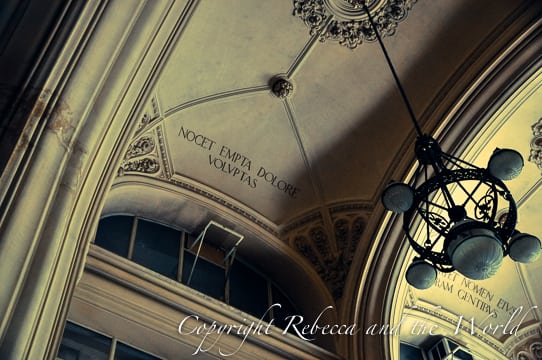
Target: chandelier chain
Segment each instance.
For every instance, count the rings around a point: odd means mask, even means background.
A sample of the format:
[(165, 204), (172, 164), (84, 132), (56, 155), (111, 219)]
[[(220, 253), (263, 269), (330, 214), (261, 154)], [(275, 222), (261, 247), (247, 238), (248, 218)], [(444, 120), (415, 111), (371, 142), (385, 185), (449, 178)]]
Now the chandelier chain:
[(409, 113), (410, 117), (417, 132), (419, 136), (423, 136), (423, 132), (419, 124), (412, 108), (411, 104), (405, 91), (400, 81), (392, 62), (386, 49), (383, 42), (375, 22), (371, 14), (366, 1), (361, 1), (364, 10), (367, 14), (370, 24), (374, 31), (379, 44), (386, 59), (388, 65), (390, 69), (402, 98)]

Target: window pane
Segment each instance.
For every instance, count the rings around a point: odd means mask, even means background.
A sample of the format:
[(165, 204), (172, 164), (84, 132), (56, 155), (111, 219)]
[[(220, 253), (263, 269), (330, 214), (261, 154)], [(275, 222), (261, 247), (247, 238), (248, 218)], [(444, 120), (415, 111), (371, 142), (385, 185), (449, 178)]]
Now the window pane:
[(400, 360), (424, 360), (421, 350), (413, 346), (407, 344), (401, 343), (400, 346)]
[(454, 359), (465, 360), (471, 360), (473, 359), (472, 355), (461, 349), (458, 349), (454, 354)]
[(447, 342), (450, 349), (451, 350), (453, 351), (454, 350), (458, 347), (458, 346), (459, 345), (454, 342), (448, 339)]
[[(230, 274), (230, 305), (246, 312), (260, 319), (269, 307), (268, 293), (267, 286), (267, 282), (264, 278), (242, 263), (238, 261), (234, 261)], [(269, 314), (263, 319), (269, 321)]]
[[(291, 301), (287, 298), (281, 290), (274, 285), (272, 287), (272, 302), (281, 304), (280, 308), (274, 306), (273, 311), (274, 325), (280, 328), (285, 329), (290, 320), (289, 318), (287, 319), (288, 316), (303, 315), (297, 312)], [(288, 329), (289, 332), (295, 333), (291, 325)]]
[(155, 223), (139, 219), (137, 229), (132, 258), (133, 261), (170, 278), (177, 280), (178, 261), (180, 246), (180, 231)]
[(133, 216), (110, 216), (112, 217), (107, 217), (100, 220), (95, 240), (95, 244), (119, 255), (123, 257), (127, 257), (133, 220)]
[(441, 357), (442, 358), (446, 356), (447, 354), (447, 353), (444, 346), (443, 342), (439, 342), (437, 345), (438, 350)]
[[(224, 300), (224, 292), (225, 270), (221, 267), (210, 262), (199, 256), (189, 286), (192, 288), (197, 290), (219, 300)], [(191, 269), (195, 259), (195, 255), (185, 250), (184, 255), (182, 283), (187, 284)]]
[(116, 343), (115, 353), (114, 360), (149, 360), (160, 359), (152, 355), (139, 350), (127, 345), (120, 342)]
[(95, 332), (69, 322), (67, 321), (57, 358), (65, 360), (107, 360), (108, 358), (111, 344), (111, 339)]

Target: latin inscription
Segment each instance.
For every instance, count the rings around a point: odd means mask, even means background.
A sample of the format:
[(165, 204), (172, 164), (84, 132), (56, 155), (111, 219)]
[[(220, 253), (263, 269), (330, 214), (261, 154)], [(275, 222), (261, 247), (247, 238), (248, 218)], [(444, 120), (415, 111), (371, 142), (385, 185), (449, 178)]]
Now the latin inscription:
[(516, 312), (519, 307), (511, 304), (508, 300), (496, 296), (495, 293), (482, 286), (477, 282), (464, 277), (455, 272), (450, 273), (440, 273), (435, 283), (434, 287), (438, 288), (444, 291), (454, 295), (460, 300), (465, 303), (488, 314), (498, 313), (510, 316)]
[(300, 190), (298, 187), (285, 179), (280, 177), (272, 171), (260, 165), (255, 165), (250, 157), (242, 153), (235, 150), (229, 146), (217, 143), (216, 141), (205, 135), (181, 126), (178, 133), (178, 137), (208, 153), (208, 165), (223, 174), (231, 177), (254, 190), (259, 184), (264, 183), (292, 198), (296, 198)]

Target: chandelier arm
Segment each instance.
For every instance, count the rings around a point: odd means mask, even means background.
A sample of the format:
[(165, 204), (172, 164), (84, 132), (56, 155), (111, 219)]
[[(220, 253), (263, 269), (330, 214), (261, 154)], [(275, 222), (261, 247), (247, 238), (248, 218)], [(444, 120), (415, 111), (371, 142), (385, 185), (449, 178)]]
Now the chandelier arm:
[(428, 206), (430, 205), (436, 208), (443, 210), (448, 210), (450, 209), (446, 207), (430, 200), (428, 198), (423, 200), (427, 205)]
[(394, 67), (380, 35), (377, 27), (367, 5), (366, 1), (362, 1), (362, 3), (364, 10), (367, 14), (370, 24), (374, 31), (379, 44), (392, 74), (404, 102), (409, 113), (410, 117), (419, 136), (423, 135), (423, 132), (418, 122), (406, 93), (401, 83)]
[(459, 158), (447, 153), (442, 152), (444, 153), (440, 154), (447, 160), (459, 167), (464, 167), (459, 164), (470, 166), (468, 167), (471, 167), (477, 169), (481, 169), (481, 168), (477, 166)]
[[(426, 226), (426, 238), (425, 245), (427, 248), (428, 243), (431, 243), (430, 236), (430, 226), (428, 222), (426, 221), (425, 220)], [(425, 200), (425, 209), (426, 213), (429, 213), (429, 200), (427, 197), (423, 200)]]

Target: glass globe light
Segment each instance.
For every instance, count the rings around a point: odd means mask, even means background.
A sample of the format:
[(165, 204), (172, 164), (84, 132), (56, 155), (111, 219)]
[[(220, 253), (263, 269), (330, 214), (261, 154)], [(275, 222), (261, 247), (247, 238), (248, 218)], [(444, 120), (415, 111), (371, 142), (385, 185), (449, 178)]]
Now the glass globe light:
[(523, 263), (528, 263), (533, 262), (538, 259), (541, 253), (541, 244), (540, 240), (536, 236), (531, 235), (518, 232), (512, 236), (510, 243), (509, 256), (515, 261)]
[(496, 149), (489, 160), (488, 167), (490, 174), (501, 180), (510, 180), (515, 178), (521, 173), (524, 163), (523, 159), (520, 153), (514, 150), (510, 149)]
[(388, 185), (385, 189), (382, 195), (382, 202), (385, 207), (389, 210), (398, 213), (402, 213), (409, 210), (411, 208), (414, 201), (414, 192), (410, 186), (406, 184), (402, 183), (395, 183), (395, 182)]
[(486, 227), (485, 224), (470, 220), (458, 222), (451, 230), (448, 235), (448, 241), (446, 251), (453, 265), (458, 272), (471, 279), (478, 280), (486, 279), (494, 275), (502, 265), (503, 255), (502, 243), (494, 232)]
[(406, 279), (409, 284), (418, 289), (422, 290), (426, 289), (430, 287), (435, 283), (437, 275), (436, 269), (430, 264), (422, 260), (418, 259), (414, 260), (407, 270), (406, 275)]

